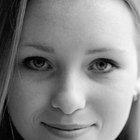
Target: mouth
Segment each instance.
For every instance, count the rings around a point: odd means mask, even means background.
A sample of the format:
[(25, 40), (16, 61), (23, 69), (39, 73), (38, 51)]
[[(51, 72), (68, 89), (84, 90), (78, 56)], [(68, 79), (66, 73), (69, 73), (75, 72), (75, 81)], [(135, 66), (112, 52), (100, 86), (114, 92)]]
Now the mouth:
[(64, 138), (74, 138), (79, 137), (83, 135), (89, 131), (90, 131), (91, 128), (96, 127), (97, 127), (97, 124), (96, 123), (92, 124), (81, 124), (83, 125), (79, 124), (81, 125), (77, 124), (64, 125), (60, 124), (48, 124), (44, 122), (41, 122), (41, 125), (46, 129), (52, 134), (59, 137)]

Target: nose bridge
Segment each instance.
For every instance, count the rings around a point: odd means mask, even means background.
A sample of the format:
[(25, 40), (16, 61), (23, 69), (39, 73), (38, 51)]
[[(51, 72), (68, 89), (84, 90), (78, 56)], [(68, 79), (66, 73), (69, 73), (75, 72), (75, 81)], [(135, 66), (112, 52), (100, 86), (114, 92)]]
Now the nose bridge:
[(80, 79), (79, 74), (76, 73), (76, 71), (71, 71), (71, 72), (69, 71), (68, 73), (63, 76), (63, 79), (61, 83), (58, 84), (60, 84), (59, 88), (60, 87), (59, 91), (56, 93), (52, 100), (52, 105), (53, 107), (58, 109), (62, 111), (65, 114), (71, 114), (78, 110), (80, 110), (84, 108), (86, 103), (85, 99), (84, 94), (82, 91), (82, 89), (80, 85)]

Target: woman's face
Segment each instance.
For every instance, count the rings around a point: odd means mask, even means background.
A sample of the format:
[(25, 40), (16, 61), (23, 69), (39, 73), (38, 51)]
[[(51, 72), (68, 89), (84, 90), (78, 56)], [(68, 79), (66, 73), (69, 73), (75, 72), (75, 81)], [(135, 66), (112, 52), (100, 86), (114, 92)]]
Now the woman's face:
[(127, 120), (131, 106), (137, 80), (137, 64), (135, 48), (135, 40), (134, 25), (131, 14), (127, 6), (122, 1), (102, 0), (38, 0), (40, 1), (35, 0), (28, 5), (20, 43), (18, 53), (18, 61), (16, 64), (13, 80), (9, 93), (9, 110), (13, 123), (18, 131), (25, 140), (110, 140), (114, 140), (119, 134), (123, 128)]

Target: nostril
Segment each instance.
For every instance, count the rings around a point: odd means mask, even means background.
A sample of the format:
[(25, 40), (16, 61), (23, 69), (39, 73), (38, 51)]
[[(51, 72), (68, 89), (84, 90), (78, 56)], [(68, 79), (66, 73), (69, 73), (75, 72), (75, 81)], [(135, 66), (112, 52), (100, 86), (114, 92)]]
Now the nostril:
[(55, 109), (59, 110), (65, 114), (65, 115), (69, 115), (73, 113), (74, 112), (76, 111), (73, 109), (72, 110), (72, 105), (63, 103), (62, 102), (60, 103), (52, 102), (52, 107)]
[(54, 98), (51, 103), (51, 106), (55, 109), (61, 110), (64, 114), (68, 115), (72, 114), (77, 111), (85, 108), (86, 103), (84, 99), (83, 99), (79, 97), (78, 99), (78, 96), (73, 96), (69, 97), (66, 97), (68, 98), (64, 97), (60, 98), (61, 97)]

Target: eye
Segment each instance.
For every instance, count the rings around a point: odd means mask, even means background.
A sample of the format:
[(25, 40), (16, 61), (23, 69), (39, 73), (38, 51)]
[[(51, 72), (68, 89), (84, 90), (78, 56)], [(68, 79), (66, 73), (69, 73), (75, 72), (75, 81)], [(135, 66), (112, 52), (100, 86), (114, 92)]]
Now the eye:
[(100, 58), (101, 59), (97, 59), (91, 62), (88, 68), (88, 70), (89, 70), (95, 73), (107, 73), (112, 71), (116, 68), (119, 68), (118, 63), (117, 65), (117, 61), (116, 63), (115, 61), (110, 59)]
[(24, 66), (25, 66), (30, 69), (32, 70), (39, 71), (49, 71), (53, 70), (53, 66), (50, 61), (42, 57), (36, 56), (34, 57), (28, 57), (23, 60), (23, 62)]

